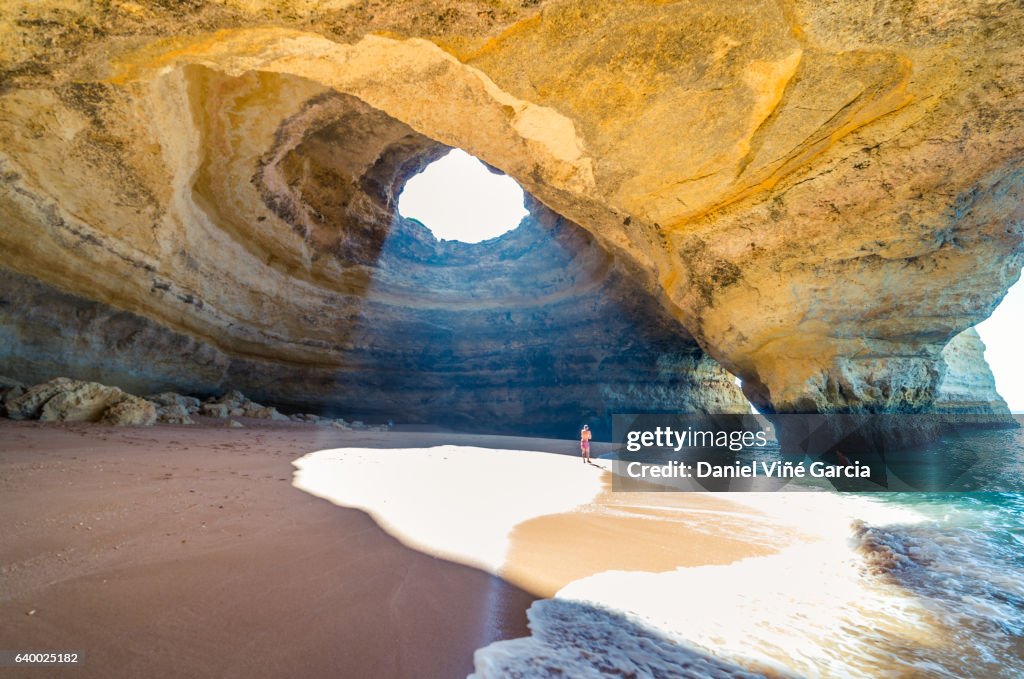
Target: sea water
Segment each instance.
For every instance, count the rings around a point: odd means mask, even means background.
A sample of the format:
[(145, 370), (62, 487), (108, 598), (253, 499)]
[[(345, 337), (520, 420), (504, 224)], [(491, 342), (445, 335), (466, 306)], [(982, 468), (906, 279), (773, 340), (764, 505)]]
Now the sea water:
[[(568, 584), (557, 596), (560, 605), (536, 604), (531, 614), (532, 639), (498, 643), (477, 652), (478, 677), (520, 672), (523, 677), (550, 676), (561, 661), (572, 676), (588, 676), (579, 668), (604, 666), (597, 676), (610, 672), (641, 677), (741, 676), (744, 670), (770, 676), (829, 677), (1024, 677), (1024, 492), (1014, 491), (955, 493), (860, 493), (810, 492), (732, 493), (722, 497), (754, 507), (765, 519), (750, 531), (770, 531), (774, 522), (799, 525), (811, 539), (783, 547), (780, 553), (723, 565), (682, 568), (662, 573), (608, 571)], [(992, 487), (1024, 489), (1024, 429), (965, 432), (934, 443), (929, 453), (938, 466), (945, 459), (963, 469)], [(553, 655), (549, 638), (557, 638), (558, 652)], [(586, 630), (603, 630), (596, 641)], [(575, 615), (579, 625), (565, 623)]]

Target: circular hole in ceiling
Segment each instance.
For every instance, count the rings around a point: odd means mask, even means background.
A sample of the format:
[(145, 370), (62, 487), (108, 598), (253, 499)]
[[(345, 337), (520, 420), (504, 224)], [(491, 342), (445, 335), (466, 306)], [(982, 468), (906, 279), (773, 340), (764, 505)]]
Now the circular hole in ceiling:
[(475, 243), (495, 238), (515, 229), (528, 213), (524, 206), (524, 191), (511, 177), (491, 171), (480, 160), (460, 149), (454, 149), (407, 181), (399, 197), (398, 210), (403, 217), (417, 220), (429, 229), (438, 239)]

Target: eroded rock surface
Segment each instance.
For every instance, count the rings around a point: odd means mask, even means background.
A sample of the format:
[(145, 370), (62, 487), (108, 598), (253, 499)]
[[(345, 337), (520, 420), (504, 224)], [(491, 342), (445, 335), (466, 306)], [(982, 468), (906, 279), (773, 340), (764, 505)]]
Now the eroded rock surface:
[(17, 386), (8, 391), (5, 400), (7, 417), (18, 420), (37, 419), (44, 422), (99, 422), (120, 426), (149, 426), (155, 423), (158, 411), (153, 403), (124, 392), (119, 388), (96, 383), (60, 377), (26, 388)]
[(105, 410), (101, 419), (101, 423), (116, 426), (151, 426), (157, 421), (157, 411), (155, 405), (141, 398), (127, 395), (110, 407)]
[[(394, 364), (423, 370), (423, 402), (442, 394), (443, 356), (434, 345), (450, 325), (432, 320), (450, 288), (427, 274), (458, 275), (455, 270), (414, 263), (406, 275), (392, 267), (391, 241), (416, 240), (394, 215), (394, 195), (406, 178), (447, 146), (460, 146), (518, 180), (540, 202), (590, 233), (583, 257), (614, 256), (642, 296), (653, 301), (710, 355), (742, 379), (748, 397), (764, 411), (923, 411), (934, 406), (946, 341), (988, 315), (1022, 267), (1024, 234), (1024, 7), (978, 0), (925, 3), (583, 1), (330, 3), (192, 2), (185, 8), (158, 3), (9, 2), (0, 26), (0, 221), (0, 264), (106, 319), (128, 312), (160, 344), (195, 348), (124, 371), (113, 357), (108, 373), (186, 392), (236, 383), (264, 401), (288, 403), (302, 385), (310, 400), (398, 387), (394, 373), (371, 377), (372, 356), (406, 355), (361, 330), (369, 320), (404, 338), (434, 326), (436, 333), (420, 339), (430, 360)], [(10, 353), (26, 367), (53, 360), (59, 341), (38, 333)], [(681, 338), (660, 365), (686, 365), (693, 381), (714, 374)], [(538, 306), (501, 299), (515, 324), (529, 315), (535, 329), (555, 332)], [(577, 282), (560, 282), (567, 299), (603, 285), (594, 270), (583, 266)], [(480, 331), (502, 328), (500, 314), (487, 321), (482, 302), (457, 300)], [(518, 360), (536, 349), (527, 342), (494, 354), (500, 338), (488, 335), (481, 354)], [(482, 377), (481, 394), (510, 367), (479, 359), (468, 372)], [(578, 399), (577, 393), (547, 394), (525, 378), (541, 404)], [(624, 365), (643, 391), (651, 371)], [(144, 343), (127, 339), (124, 352), (145, 354)], [(485, 290), (500, 293), (500, 272)], [(91, 337), (117, 331), (104, 322)], [(415, 262), (415, 241), (402, 256)]]
[(92, 382), (71, 381), (45, 402), (39, 413), (39, 420), (44, 421), (77, 422), (90, 422), (97, 421), (104, 416), (106, 411), (125, 399), (126, 395), (120, 389)]
[[(3, 360), (31, 382), (62, 364), (72, 373), (104, 371), (105, 380), (137, 391), (170, 388), (202, 394), (239, 386), (205, 403), (173, 393), (152, 395), (161, 422), (184, 422), (177, 408), (213, 417), (288, 418), (266, 402), (292, 409), (354, 415), (373, 421), (439, 423), (468, 428), (566, 435), (566, 423), (589, 420), (607, 427), (611, 412), (684, 409), (705, 412), (746, 412), (749, 406), (730, 376), (708, 357), (659, 303), (645, 294), (586, 233), (535, 204), (544, 221), (528, 217), (517, 230), (481, 246), (439, 241), (415, 221), (397, 218), (379, 245), (359, 298), (334, 294), (329, 309), (280, 329), (332, 338), (329, 345), (304, 339), (267, 341), (261, 351), (278, 353), (276, 361), (189, 339), (151, 320), (63, 294), (11, 272), (5, 278), (30, 304), (0, 307), (13, 350)], [(221, 366), (219, 372), (199, 371), (192, 387), (180, 386), (188, 377), (171, 358), (144, 362), (146, 343), (156, 349), (179, 346), (196, 349), (191, 361), (203, 356), (204, 366)], [(89, 337), (71, 354), (58, 342), (39, 341), (59, 320), (62, 337)], [(318, 361), (301, 360), (315, 350)], [(106, 348), (123, 346), (122, 354)]]
[(936, 398), (936, 409), (941, 412), (978, 415), (1000, 415), (1011, 421), (1010, 411), (1006, 403), (996, 390), (995, 380), (984, 358), (985, 346), (976, 330), (971, 328), (953, 338), (942, 351), (942, 361), (945, 367)]

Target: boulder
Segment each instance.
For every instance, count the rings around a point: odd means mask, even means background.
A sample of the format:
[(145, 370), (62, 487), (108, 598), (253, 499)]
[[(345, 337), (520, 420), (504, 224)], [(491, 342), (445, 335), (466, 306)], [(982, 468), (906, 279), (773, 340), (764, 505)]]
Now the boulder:
[(0, 376), (0, 416), (6, 416), (6, 401), (17, 398), (25, 393), (25, 386), (20, 382), (6, 377)]
[(244, 407), (252, 402), (239, 391), (237, 390), (231, 390), (221, 396), (208, 402), (219, 403), (228, 405), (229, 409), (233, 409), (239, 407)]
[(252, 401), (248, 401), (242, 409), (243, 413), (243, 416), (257, 418), (264, 418), (269, 416), (266, 412), (266, 407), (261, 404)]
[(81, 382), (64, 377), (59, 377), (44, 383), (32, 386), (19, 396), (5, 401), (8, 417), (17, 420), (37, 419), (41, 411), (46, 402), (59, 393), (73, 388)]
[(157, 417), (156, 406), (152, 403), (144, 399), (126, 394), (123, 399), (108, 408), (103, 414), (101, 422), (105, 424), (117, 426), (152, 426), (156, 421)]
[(201, 403), (199, 399), (194, 397), (185, 396), (172, 392), (164, 392), (148, 396), (145, 398), (159, 407), (176, 406), (181, 406), (186, 409), (188, 415), (198, 413)]
[(244, 428), (244, 425), (239, 422), (233, 419), (228, 422), (228, 427), (235, 428)]
[(262, 419), (267, 419), (277, 421), (288, 421), (289, 417), (281, 413), (274, 407), (270, 406), (265, 406), (250, 401), (244, 410), (244, 416)]
[(0, 376), (0, 399), (3, 399), (10, 390), (18, 388), (24, 390), (25, 385), (19, 381), (4, 376)]
[(95, 382), (82, 382), (74, 381), (47, 400), (41, 409), (39, 417), (40, 421), (83, 422), (97, 422), (108, 408), (124, 398), (125, 394), (120, 389), (103, 385)]
[(204, 403), (200, 408), (200, 414), (207, 416), (221, 418), (227, 418), (229, 414), (229, 410), (228, 406), (222, 403)]
[(157, 406), (157, 422), (165, 424), (177, 424), (190, 425), (196, 423), (191, 419), (189, 411), (185, 405), (176, 404), (176, 405)]

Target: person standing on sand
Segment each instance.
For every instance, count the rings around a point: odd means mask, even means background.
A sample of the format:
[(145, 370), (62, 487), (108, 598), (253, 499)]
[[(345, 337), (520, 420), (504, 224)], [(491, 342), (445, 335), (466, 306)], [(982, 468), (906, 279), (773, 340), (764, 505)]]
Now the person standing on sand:
[(588, 425), (584, 424), (580, 434), (581, 453), (583, 458), (583, 462), (586, 464), (590, 463), (590, 442), (592, 435)]

